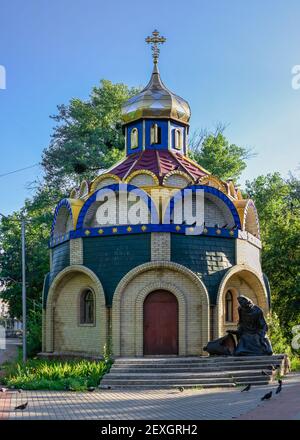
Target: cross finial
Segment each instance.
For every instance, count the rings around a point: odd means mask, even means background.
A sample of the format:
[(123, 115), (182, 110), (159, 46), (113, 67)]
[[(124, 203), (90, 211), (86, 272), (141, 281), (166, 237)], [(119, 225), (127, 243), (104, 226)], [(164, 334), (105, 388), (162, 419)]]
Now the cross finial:
[(166, 38), (162, 36), (159, 35), (159, 31), (158, 30), (154, 30), (152, 33), (152, 37), (149, 36), (145, 39), (146, 43), (151, 44), (152, 44), (151, 48), (152, 52), (152, 56), (153, 58), (154, 64), (157, 64), (160, 52), (159, 45), (164, 43), (166, 42)]

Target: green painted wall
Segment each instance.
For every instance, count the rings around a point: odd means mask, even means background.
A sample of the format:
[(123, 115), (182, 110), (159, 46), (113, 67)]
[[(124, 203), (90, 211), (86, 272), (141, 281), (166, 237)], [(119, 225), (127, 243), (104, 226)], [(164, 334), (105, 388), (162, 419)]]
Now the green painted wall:
[(103, 286), (106, 298), (107, 305), (111, 305), (113, 294), (120, 280), (132, 269), (151, 260), (151, 234), (133, 235), (98, 237), (93, 237), (83, 238), (83, 256), (84, 254), (83, 264), (94, 272), (100, 280)]
[(70, 242), (68, 241), (57, 246), (52, 249), (52, 268), (50, 272), (49, 280), (49, 284), (51, 284), (56, 275), (62, 270), (70, 264)]
[(210, 298), (211, 304), (215, 304), (216, 302), (218, 288), (221, 280), (228, 269), (235, 264), (235, 239), (197, 236), (178, 235), (172, 234), (171, 239), (171, 260), (188, 268), (200, 276), (207, 288)]

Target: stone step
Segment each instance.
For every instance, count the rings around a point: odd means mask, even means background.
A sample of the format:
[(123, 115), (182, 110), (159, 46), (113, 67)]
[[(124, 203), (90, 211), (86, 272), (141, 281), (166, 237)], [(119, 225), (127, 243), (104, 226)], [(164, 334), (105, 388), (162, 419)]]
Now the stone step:
[(153, 378), (151, 379), (139, 378), (127, 380), (127, 379), (122, 380), (121, 378), (112, 378), (108, 381), (102, 380), (101, 385), (102, 386), (108, 385), (112, 387), (115, 385), (138, 385), (136, 386), (153, 385), (159, 386), (168, 385), (173, 385), (178, 386), (186, 384), (202, 385), (204, 386), (207, 384), (219, 384), (219, 385), (228, 383), (235, 384), (247, 384), (252, 383), (261, 384), (265, 384), (269, 383), (268, 378), (261, 378), (245, 376), (244, 377), (234, 378), (230, 378), (226, 377), (222, 378), (217, 378), (214, 380), (211, 378), (190, 378), (190, 377), (171, 379), (157, 379)]
[(137, 365), (153, 365), (157, 366), (166, 364), (170, 365), (191, 364), (201, 364), (205, 365), (209, 363), (218, 364), (229, 363), (260, 362), (272, 363), (281, 361), (284, 359), (284, 355), (274, 355), (276, 356), (242, 357), (230, 357), (232, 356), (224, 357), (223, 356), (217, 357), (192, 357), (186, 358), (182, 357), (154, 358), (119, 358), (115, 359), (115, 365), (130, 365), (128, 366)]
[[(108, 374), (102, 379), (100, 387), (103, 388), (138, 388), (136, 389), (175, 388), (180, 386), (189, 387), (224, 387), (240, 385), (242, 386), (250, 383), (254, 385), (266, 385), (274, 378), (276, 371), (271, 367), (281, 367), (284, 362), (284, 355), (278, 355), (276, 356), (242, 357), (192, 357), (186, 358), (182, 357), (144, 358), (120, 358), (116, 359)], [(261, 371), (266, 371), (268, 375), (263, 375)]]
[[(200, 385), (190, 384), (189, 383), (172, 385), (161, 384), (157, 385), (130, 385), (126, 384), (120, 385), (115, 385), (117, 384), (106, 386), (101, 383), (100, 388), (102, 389), (125, 390), (131, 389), (132, 390), (144, 390), (167, 389), (178, 389), (181, 385), (185, 389), (206, 388), (235, 388), (236, 384), (231, 382), (221, 383), (216, 382), (214, 383), (208, 383)], [(262, 382), (256, 382), (254, 381), (250, 384), (253, 386), (263, 386), (268, 384), (268, 381)], [(249, 384), (249, 381), (239, 382), (239, 385), (241, 388)]]
[[(177, 389), (181, 386), (182, 386), (186, 389), (188, 389), (197, 388), (197, 385), (193, 384), (187, 384), (165, 385), (167, 384), (161, 385), (138, 385), (118, 384), (120, 385), (115, 384), (111, 386), (106, 386), (101, 384), (99, 387), (100, 389), (127, 390), (129, 389), (134, 390), (142, 390), (169, 389)], [(232, 383), (212, 384), (207, 383), (205, 386), (198, 386), (198, 388), (230, 388), (234, 388), (236, 385)]]
[[(208, 372), (202, 372), (198, 373), (192, 372), (186, 372), (162, 373), (155, 376), (158, 380), (163, 380), (169, 378), (182, 378), (186, 377), (193, 378), (211, 378), (218, 377), (216, 378), (227, 377), (243, 377), (247, 376), (256, 377), (267, 377), (262, 374), (261, 370), (241, 370), (239, 371), (232, 371)], [(155, 375), (151, 372), (145, 373), (138, 373), (132, 372), (128, 373), (122, 373), (111, 371), (109, 375), (110, 379), (116, 378), (125, 379), (140, 378), (138, 379), (144, 378), (146, 379)], [(272, 376), (272, 371), (270, 371), (268, 377)]]
[(220, 371), (226, 369), (272, 369), (272, 365), (276, 368), (281, 365), (281, 361), (277, 362), (267, 362), (257, 363), (253, 362), (236, 364), (226, 363), (218, 365), (214, 364), (209, 364), (205, 365), (201, 364), (195, 364), (189, 365), (183, 364), (175, 365), (177, 364), (151, 365), (146, 364), (144, 365), (123, 365), (113, 364), (112, 369), (120, 372), (124, 371), (131, 371), (133, 370), (137, 372), (142, 371), (152, 371), (156, 373), (160, 372), (173, 370), (180, 371), (192, 371), (196, 370), (211, 371)]

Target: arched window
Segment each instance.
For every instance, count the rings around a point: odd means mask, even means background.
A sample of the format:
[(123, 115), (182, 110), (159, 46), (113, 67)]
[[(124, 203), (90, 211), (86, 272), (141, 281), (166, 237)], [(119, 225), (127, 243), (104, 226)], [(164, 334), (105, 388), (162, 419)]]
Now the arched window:
[(160, 128), (157, 124), (153, 124), (151, 127), (150, 138), (151, 136), (150, 142), (151, 140), (151, 144), (161, 144), (161, 126)]
[(131, 148), (137, 148), (138, 146), (138, 130), (137, 128), (133, 128), (131, 131), (130, 136), (130, 144)]
[(89, 288), (81, 293), (80, 300), (80, 324), (94, 324), (95, 320), (95, 306), (94, 295), (93, 293)]
[(225, 299), (225, 321), (228, 322), (233, 322), (233, 295), (231, 291), (227, 291)]
[(174, 143), (175, 149), (181, 149), (182, 147), (182, 134), (180, 129), (175, 129), (174, 136)]

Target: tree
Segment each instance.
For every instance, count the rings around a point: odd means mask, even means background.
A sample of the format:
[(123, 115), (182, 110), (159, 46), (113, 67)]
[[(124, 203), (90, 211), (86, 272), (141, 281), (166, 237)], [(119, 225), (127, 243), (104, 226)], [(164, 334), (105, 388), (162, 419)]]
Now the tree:
[(243, 171), (246, 167), (246, 160), (253, 156), (251, 149), (240, 147), (234, 144), (230, 144), (224, 135), (225, 126), (218, 125), (214, 133), (209, 133), (205, 130), (195, 132), (191, 138), (190, 145), (191, 157), (202, 166), (216, 176), (224, 180), (233, 179), (237, 181)]
[(57, 124), (54, 128), (49, 146), (43, 151), (42, 163), (45, 173), (45, 180), (47, 184), (65, 191), (78, 184), (83, 178), (91, 179), (99, 169), (105, 169), (121, 158), (124, 154), (124, 139), (121, 122), (121, 106), (127, 99), (139, 91), (135, 88), (130, 88), (124, 84), (114, 84), (107, 80), (102, 80), (99, 87), (94, 87), (87, 102), (77, 98), (71, 99), (68, 105), (58, 105), (58, 114), (51, 117)]
[(62, 196), (57, 191), (53, 192), (46, 187), (38, 190), (33, 200), (27, 200), (24, 207), (19, 211), (14, 213), (6, 218), (2, 218), (0, 226), (0, 283), (4, 288), (0, 296), (9, 304), (10, 314), (17, 318), (21, 318), (22, 310), (21, 245), (21, 220), (24, 216), (27, 220), (26, 227), (26, 274), (28, 307), (29, 309), (38, 307), (41, 302), (41, 296), (45, 274), (49, 271), (49, 265), (48, 244), (53, 214), (54, 199), (58, 200)]
[(300, 191), (300, 180), (291, 175), (286, 181), (277, 173), (261, 176), (246, 184), (247, 192), (255, 201), (260, 220), (261, 232), (263, 245), (262, 262), (263, 269), (270, 281), (274, 311), (278, 314), (286, 336), (291, 339), (291, 326), (299, 324), (300, 316)]

